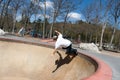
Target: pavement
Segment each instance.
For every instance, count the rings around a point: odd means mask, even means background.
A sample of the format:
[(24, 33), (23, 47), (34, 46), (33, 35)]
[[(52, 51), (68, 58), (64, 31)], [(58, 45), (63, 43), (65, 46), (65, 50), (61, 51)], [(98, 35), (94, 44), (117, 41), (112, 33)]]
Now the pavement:
[(77, 47), (79, 45), (74, 45), (74, 47), (78, 49), (78, 51), (82, 52), (83, 53), (97, 58), (103, 61), (107, 64), (109, 65), (112, 70), (112, 80), (120, 80), (120, 53), (117, 53), (108, 51), (104, 51), (104, 50), (100, 53), (98, 53), (90, 51), (82, 50)]

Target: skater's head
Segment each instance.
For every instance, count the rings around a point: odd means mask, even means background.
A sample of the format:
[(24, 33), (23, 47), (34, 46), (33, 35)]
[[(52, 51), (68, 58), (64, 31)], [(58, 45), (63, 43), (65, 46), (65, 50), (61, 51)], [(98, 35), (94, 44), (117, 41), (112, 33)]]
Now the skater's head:
[(57, 40), (58, 36), (53, 36), (53, 40)]

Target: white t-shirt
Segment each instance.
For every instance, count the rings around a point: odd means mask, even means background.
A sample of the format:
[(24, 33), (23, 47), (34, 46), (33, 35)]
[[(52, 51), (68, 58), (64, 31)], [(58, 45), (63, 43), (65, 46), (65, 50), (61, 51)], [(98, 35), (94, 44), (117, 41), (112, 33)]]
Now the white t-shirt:
[(72, 42), (68, 40), (63, 38), (62, 34), (60, 34), (59, 33), (58, 38), (55, 44), (55, 49), (62, 47), (66, 47), (65, 48), (69, 46)]

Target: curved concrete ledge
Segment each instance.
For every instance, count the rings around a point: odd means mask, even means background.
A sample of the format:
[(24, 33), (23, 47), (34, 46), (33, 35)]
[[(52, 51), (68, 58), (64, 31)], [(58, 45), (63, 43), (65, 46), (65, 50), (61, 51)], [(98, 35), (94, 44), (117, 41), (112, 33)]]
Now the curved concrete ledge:
[[(98, 67), (95, 73), (92, 75), (83, 79), (84, 80), (112, 80), (112, 70), (106, 63), (99, 59), (90, 55), (85, 55), (91, 58), (96, 61), (96, 62), (98, 65)], [(84, 54), (84, 55), (86, 54), (82, 53), (80, 54)]]
[[(79, 52), (79, 55), (81, 55), (88, 58), (89, 60), (90, 61), (94, 64), (96, 68), (96, 72), (90, 76), (83, 79), (81, 80), (112, 80), (112, 71), (110, 67), (105, 63), (101, 60), (92, 56), (84, 54), (84, 53)], [(7, 38), (0, 38), (1, 41), (5, 41), (4, 40), (12, 42), (16, 42), (30, 44), (41, 45), (47, 47), (52, 47), (53, 49), (54, 45), (46, 43), (44, 43), (44, 42), (39, 44), (36, 42), (37, 43), (33, 42), (29, 42), (20, 40), (11, 39)]]

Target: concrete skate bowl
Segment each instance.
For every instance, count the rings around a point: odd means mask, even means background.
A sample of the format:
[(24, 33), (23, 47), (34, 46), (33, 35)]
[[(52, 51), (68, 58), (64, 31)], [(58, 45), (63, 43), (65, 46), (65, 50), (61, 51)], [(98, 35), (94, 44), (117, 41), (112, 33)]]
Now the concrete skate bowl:
[(80, 80), (84, 78), (88, 77), (95, 73), (95, 72), (97, 68), (97, 63), (92, 59), (88, 57), (81, 54), (77, 56), (71, 58), (71, 56), (66, 55), (64, 51), (60, 51), (54, 55), (52, 54), (53, 50), (54, 49), (50, 47), (46, 47), (46, 45), (36, 45), (32, 43), (32, 45), (24, 42), (23, 44), (21, 41), (16, 42), (12, 41), (12, 43), (10, 40), (6, 41), (0, 40), (0, 80)]

